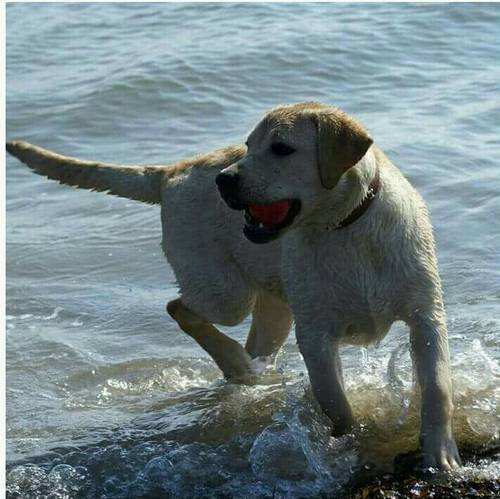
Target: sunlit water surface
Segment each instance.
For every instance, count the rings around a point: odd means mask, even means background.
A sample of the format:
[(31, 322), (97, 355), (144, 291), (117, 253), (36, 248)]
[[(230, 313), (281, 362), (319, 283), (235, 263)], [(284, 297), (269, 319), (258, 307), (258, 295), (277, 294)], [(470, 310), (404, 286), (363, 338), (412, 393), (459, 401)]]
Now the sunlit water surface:
[[(27, 140), (73, 156), (128, 163), (166, 163), (241, 140), (266, 109), (278, 104), (313, 99), (335, 104), (363, 120), (377, 141), (428, 201), (434, 225), (449, 322), (458, 446), (464, 451), (498, 447), (500, 384), (500, 169), (499, 117), (500, 113), (500, 5), (312, 5), (10, 4), (7, 9), (7, 136)], [(309, 394), (307, 374), (292, 334), (277, 361), (252, 387), (225, 383), (211, 359), (164, 314), (165, 303), (176, 296), (175, 278), (161, 252), (159, 208), (99, 194), (75, 190), (44, 180), (9, 157), (7, 161), (7, 310), (8, 486), (12, 497), (309, 497), (344, 494), (351, 476), (363, 470), (391, 471), (394, 456), (417, 447), (418, 409), (413, 389), (406, 328), (397, 324), (381, 345), (343, 350), (347, 388), (361, 428), (339, 440), (330, 437), (328, 423)], [(489, 458), (468, 460), (459, 476), (498, 478), (499, 462), (493, 451)], [(228, 330), (233, 337), (244, 342), (249, 323)]]

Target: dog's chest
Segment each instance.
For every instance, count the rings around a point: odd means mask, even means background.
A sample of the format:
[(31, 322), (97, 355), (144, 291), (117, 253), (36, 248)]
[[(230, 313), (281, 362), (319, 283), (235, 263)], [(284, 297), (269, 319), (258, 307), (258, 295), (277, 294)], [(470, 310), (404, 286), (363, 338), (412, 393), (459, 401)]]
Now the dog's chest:
[(346, 231), (342, 234), (334, 233), (326, 233), (314, 238), (308, 233), (293, 234), (285, 241), (283, 255), (283, 280), (289, 301), (296, 310), (304, 308), (316, 310), (320, 316), (332, 316), (348, 323), (359, 323), (363, 329), (379, 321), (384, 324), (392, 317), (396, 317), (402, 298), (402, 284), (398, 267), (398, 262), (388, 258), (383, 249), (366, 238), (350, 237), (354, 235)]

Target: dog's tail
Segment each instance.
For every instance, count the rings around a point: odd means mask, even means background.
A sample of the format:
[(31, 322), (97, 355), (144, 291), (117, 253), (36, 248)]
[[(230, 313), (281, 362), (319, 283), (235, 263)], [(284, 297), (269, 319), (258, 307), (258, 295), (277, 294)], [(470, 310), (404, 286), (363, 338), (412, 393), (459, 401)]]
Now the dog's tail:
[(23, 141), (7, 141), (6, 150), (37, 173), (65, 184), (96, 191), (104, 191), (119, 196), (152, 204), (161, 203), (161, 188), (162, 176), (168, 171), (169, 167), (165, 165), (139, 166), (111, 164), (82, 160), (61, 155)]

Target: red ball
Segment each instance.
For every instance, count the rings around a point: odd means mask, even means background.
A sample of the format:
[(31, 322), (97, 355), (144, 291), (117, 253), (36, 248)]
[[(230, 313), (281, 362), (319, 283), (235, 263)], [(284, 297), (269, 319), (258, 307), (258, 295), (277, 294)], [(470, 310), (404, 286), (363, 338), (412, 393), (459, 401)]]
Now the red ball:
[(268, 226), (277, 225), (284, 221), (288, 213), (290, 206), (290, 202), (287, 200), (283, 200), (275, 203), (263, 205), (249, 205), (249, 211), (252, 217), (261, 223)]

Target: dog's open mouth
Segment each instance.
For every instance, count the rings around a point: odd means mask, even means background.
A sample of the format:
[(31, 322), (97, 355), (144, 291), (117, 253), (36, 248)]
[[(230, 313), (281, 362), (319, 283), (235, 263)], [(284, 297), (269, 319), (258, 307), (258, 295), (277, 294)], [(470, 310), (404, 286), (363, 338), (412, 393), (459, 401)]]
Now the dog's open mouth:
[(266, 243), (277, 238), (282, 230), (289, 226), (300, 211), (300, 200), (292, 199), (294, 200), (281, 200), (274, 203), (257, 205), (249, 205), (244, 208), (245, 212), (245, 225), (243, 231), (246, 237), (252, 242), (258, 244)]

